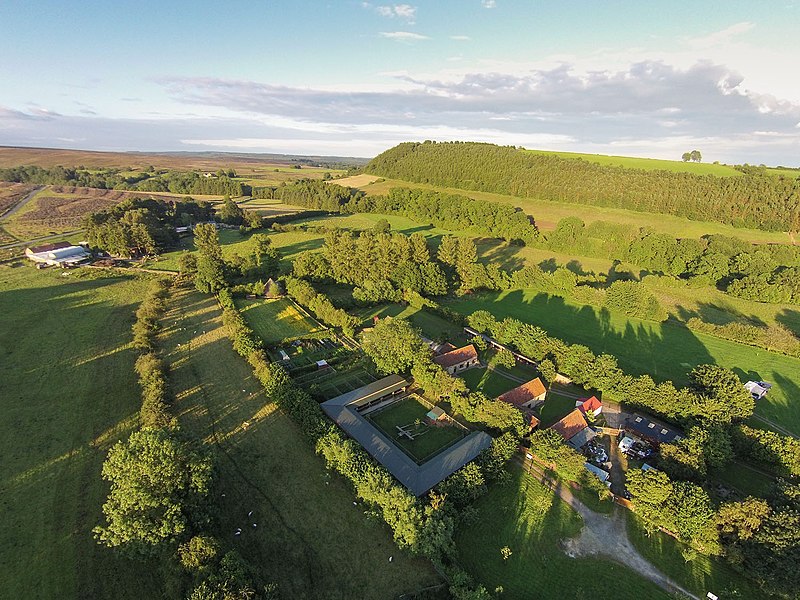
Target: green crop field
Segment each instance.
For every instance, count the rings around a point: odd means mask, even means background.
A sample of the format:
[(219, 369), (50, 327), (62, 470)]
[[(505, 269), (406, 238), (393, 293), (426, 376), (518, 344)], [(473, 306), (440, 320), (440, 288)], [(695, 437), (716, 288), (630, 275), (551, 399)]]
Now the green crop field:
[(380, 179), (372, 183), (367, 183), (356, 186), (370, 195), (381, 195), (396, 187), (435, 190), (451, 194), (457, 194), (483, 201), (507, 204), (520, 208), (527, 214), (532, 216), (540, 229), (546, 231), (554, 229), (558, 221), (567, 217), (578, 216), (587, 224), (596, 221), (606, 221), (628, 225), (632, 227), (652, 227), (654, 231), (671, 235), (677, 238), (698, 238), (707, 234), (721, 234), (739, 238), (755, 243), (792, 243), (790, 236), (782, 232), (768, 232), (755, 229), (736, 228), (725, 224), (690, 220), (682, 217), (614, 208), (564, 203), (492, 193), (429, 185), (393, 179)]
[(687, 384), (687, 373), (698, 364), (714, 363), (733, 369), (743, 381), (751, 379), (773, 382), (774, 386), (767, 397), (756, 403), (756, 415), (770, 420), (800, 436), (800, 359), (790, 357), (691, 331), (682, 325), (671, 322), (660, 323), (645, 321), (591, 306), (581, 305), (534, 290), (518, 290), (512, 292), (479, 294), (455, 300), (446, 305), (464, 315), (482, 309), (487, 310), (499, 319), (511, 317), (540, 326), (550, 334), (571, 343), (585, 344), (596, 353), (607, 352), (617, 357), (621, 368), (634, 375), (649, 374), (659, 381), (672, 380), (679, 385)]
[(125, 275), (82, 280), (73, 272), (62, 278), (60, 270), (40, 271), (27, 267), (0, 267), (0, 406), (4, 418), (0, 419), (0, 495), (3, 510), (0, 522), (0, 596), (7, 598), (122, 598), (139, 599), (175, 597), (175, 590), (162, 588), (159, 561), (135, 562), (96, 544), (91, 529), (102, 521), (101, 508), (109, 488), (101, 478), (101, 467), (110, 445), (129, 434), (136, 425), (141, 401), (133, 367), (136, 355), (130, 344), (134, 313), (148, 283)]
[(614, 166), (634, 169), (653, 170), (660, 170), (689, 173), (699, 175), (712, 175), (722, 177), (736, 177), (744, 175), (729, 165), (698, 162), (685, 162), (681, 160), (670, 160), (619, 156), (579, 153), (536, 150), (525, 150), (525, 152), (533, 154), (552, 155), (569, 159), (581, 159), (604, 166)]
[[(656, 586), (623, 566), (601, 558), (569, 558), (561, 548), (560, 541), (578, 535), (582, 525), (582, 518), (550, 491), (514, 464), (511, 468), (511, 477), (508, 483), (490, 486), (489, 493), (475, 502), (476, 514), (470, 525), (461, 525), (455, 536), (460, 563), (478, 580), (491, 590), (501, 587), (503, 600), (562, 600), (566, 598), (608, 600), (627, 598), (667, 599), (672, 597)], [(502, 559), (501, 550), (507, 546), (513, 554), (506, 560)]]
[[(187, 289), (179, 293), (166, 317), (161, 343), (171, 368), (169, 382), (176, 397), (182, 432), (209, 445), (216, 457), (216, 470), (219, 512), (212, 533), (222, 542), (223, 550), (238, 549), (264, 581), (277, 582), (282, 598), (394, 598), (440, 582), (429, 561), (413, 558), (397, 548), (386, 525), (366, 514), (363, 504), (353, 505), (353, 489), (347, 481), (330, 473), (296, 424), (268, 400), (247, 363), (234, 352), (221, 324), (220, 310), (212, 298)], [(244, 529), (240, 537), (232, 535), (236, 528)]]
[(267, 345), (272, 345), (288, 338), (295, 338), (322, 330), (322, 326), (301, 312), (291, 300), (285, 298), (272, 300), (236, 298), (235, 302), (237, 307), (255, 333), (262, 338)]
[(460, 374), (470, 390), (474, 392), (481, 392), (490, 399), (495, 398), (504, 393), (519, 386), (519, 383), (506, 377), (502, 374), (486, 368), (472, 368)]
[[(457, 425), (443, 426), (430, 426), (425, 423), (425, 415), (430, 409), (413, 396), (409, 396), (392, 404), (385, 408), (369, 414), (367, 418), (390, 439), (417, 462), (421, 463), (465, 436), (467, 432)], [(399, 437), (397, 427), (409, 429), (418, 436), (411, 440), (406, 437)]]

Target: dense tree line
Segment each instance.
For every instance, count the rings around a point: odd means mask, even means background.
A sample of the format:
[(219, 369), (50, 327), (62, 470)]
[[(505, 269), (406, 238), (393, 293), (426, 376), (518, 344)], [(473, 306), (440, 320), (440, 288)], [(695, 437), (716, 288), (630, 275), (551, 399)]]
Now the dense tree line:
[(152, 254), (174, 245), (177, 241), (176, 227), (212, 220), (215, 212), (208, 202), (196, 202), (190, 199), (178, 202), (155, 199), (134, 198), (125, 201), (111, 208), (88, 215), (84, 222), (88, 242), (94, 247), (102, 249), (114, 255), (127, 257), (138, 254)]
[(316, 291), (310, 283), (298, 278), (290, 277), (285, 279), (287, 294), (299, 304), (314, 313), (319, 320), (332, 327), (340, 328), (348, 336), (354, 335), (355, 329), (361, 320), (351, 315), (342, 309), (336, 308), (327, 296)]
[(101, 169), (91, 170), (80, 168), (56, 166), (50, 169), (36, 166), (20, 166), (0, 170), (0, 181), (38, 184), (55, 185), (150, 192), (170, 192), (179, 194), (248, 196), (252, 188), (232, 179), (236, 176), (232, 170), (219, 172), (215, 177), (205, 177), (195, 172), (167, 171), (149, 171), (132, 174), (123, 174), (122, 169)]
[(516, 148), (477, 143), (426, 143), (403, 143), (375, 157), (365, 169), (367, 173), (422, 183), (555, 201), (623, 208), (641, 211), (671, 214), (690, 218), (775, 231), (795, 231), (800, 229), (800, 182), (795, 178), (748, 175), (737, 177), (703, 176), (680, 172), (654, 171), (599, 165), (580, 159), (526, 152)]
[(763, 348), (772, 352), (776, 352), (800, 358), (800, 341), (792, 331), (781, 325), (773, 325), (768, 328), (747, 323), (733, 322), (720, 325), (705, 322), (697, 317), (692, 317), (685, 323), (689, 329), (740, 343)]
[(538, 238), (538, 231), (530, 218), (519, 209), (507, 205), (476, 200), (463, 196), (403, 188), (392, 189), (388, 196), (367, 196), (361, 191), (323, 182), (318, 180), (306, 180), (278, 188), (274, 195), (287, 203), (332, 212), (394, 214), (404, 216), (445, 229), (470, 231), (476, 233), (505, 239), (510, 242), (530, 243)]
[(488, 311), (477, 311), (467, 318), (470, 326), (480, 332), (489, 334), (500, 342), (514, 347), (523, 354), (537, 361), (550, 360), (558, 371), (568, 376), (577, 384), (602, 391), (606, 397), (644, 408), (673, 420), (685, 422), (696, 420), (706, 423), (726, 423), (745, 419), (753, 413), (754, 402), (734, 373), (717, 365), (700, 365), (690, 373), (691, 388), (678, 389), (670, 382), (656, 384), (648, 374), (636, 377), (626, 374), (617, 366), (616, 358), (608, 354), (594, 355), (587, 347), (577, 344), (570, 345), (559, 339), (551, 337), (542, 328), (510, 318), (498, 321)]
[(771, 431), (753, 428), (745, 424), (740, 424), (733, 428), (732, 442), (737, 454), (747, 459), (760, 464), (769, 470), (781, 476), (800, 477), (800, 440)]

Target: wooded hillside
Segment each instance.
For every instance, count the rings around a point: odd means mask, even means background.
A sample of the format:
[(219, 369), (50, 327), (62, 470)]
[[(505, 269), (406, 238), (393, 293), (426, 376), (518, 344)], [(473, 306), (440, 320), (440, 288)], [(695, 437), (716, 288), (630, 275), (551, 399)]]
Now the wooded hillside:
[(580, 204), (587, 204), (675, 215), (696, 219), (775, 231), (797, 231), (800, 227), (800, 179), (788, 177), (773, 177), (755, 173), (726, 178), (665, 171), (651, 171), (599, 165), (580, 159), (563, 158), (553, 155), (528, 153), (514, 147), (468, 142), (426, 143), (403, 143), (375, 157), (365, 169), (370, 174), (416, 182)]

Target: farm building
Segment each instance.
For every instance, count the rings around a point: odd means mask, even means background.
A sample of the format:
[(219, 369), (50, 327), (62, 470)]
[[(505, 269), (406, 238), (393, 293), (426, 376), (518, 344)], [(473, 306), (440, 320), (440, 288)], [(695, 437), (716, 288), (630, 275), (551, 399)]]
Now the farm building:
[(584, 415), (590, 413), (597, 417), (602, 411), (602, 404), (599, 399), (593, 396), (591, 398), (583, 400), (583, 399), (576, 401), (576, 408), (581, 411)]
[(68, 266), (77, 264), (83, 262), (89, 258), (89, 253), (81, 246), (72, 245), (68, 242), (59, 242), (52, 244), (27, 248), (25, 254), (29, 259), (38, 264), (42, 264), (52, 266)]
[(601, 482), (605, 483), (609, 478), (609, 473), (590, 463), (586, 462), (584, 466), (587, 470), (599, 478)]
[(638, 414), (632, 414), (624, 423), (623, 429), (631, 433), (640, 438), (657, 445), (664, 443), (674, 443), (682, 438), (682, 432), (676, 428), (671, 426), (667, 426), (652, 419)]
[(478, 354), (474, 346), (470, 343), (469, 345), (449, 351), (438, 356), (434, 357), (433, 361), (440, 366), (451, 375), (479, 364)]
[(424, 494), (450, 475), (470, 462), (491, 445), (492, 438), (484, 432), (473, 432), (421, 464), (417, 463), (365, 418), (363, 414), (402, 397), (410, 382), (396, 375), (390, 376), (324, 402), (321, 406), (323, 410), (346, 434), (357, 442), (377, 461), (381, 464), (403, 485), (413, 494), (417, 496)]
[(768, 392), (772, 386), (772, 384), (762, 381), (758, 382), (754, 381), (749, 381), (743, 385), (750, 393), (754, 400), (759, 400), (763, 398)]
[(579, 449), (586, 445), (590, 441), (596, 437), (596, 433), (588, 425), (583, 415), (580, 410), (575, 409), (559, 421), (552, 425), (552, 429), (558, 432), (567, 443), (574, 448)]
[(540, 378), (537, 377), (499, 396), (497, 399), (515, 406), (519, 408), (524, 407), (531, 408), (536, 404), (545, 400), (547, 391)]
[(444, 410), (439, 407), (433, 407), (426, 415), (426, 419), (429, 424), (437, 424), (446, 423), (448, 419), (447, 415)]

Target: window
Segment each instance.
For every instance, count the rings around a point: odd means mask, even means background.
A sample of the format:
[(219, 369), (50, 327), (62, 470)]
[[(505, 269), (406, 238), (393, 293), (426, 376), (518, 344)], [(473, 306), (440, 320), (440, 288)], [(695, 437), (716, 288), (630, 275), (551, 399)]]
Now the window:
[(636, 417), (635, 422), (637, 422), (638, 423), (642, 421), (642, 418), (640, 417)]
[(654, 423), (650, 423), (649, 425), (648, 423), (648, 428), (652, 429), (655, 428), (655, 424)]
[(662, 436), (663, 435), (666, 435), (668, 432), (668, 430), (664, 428), (662, 428), (660, 432)]

